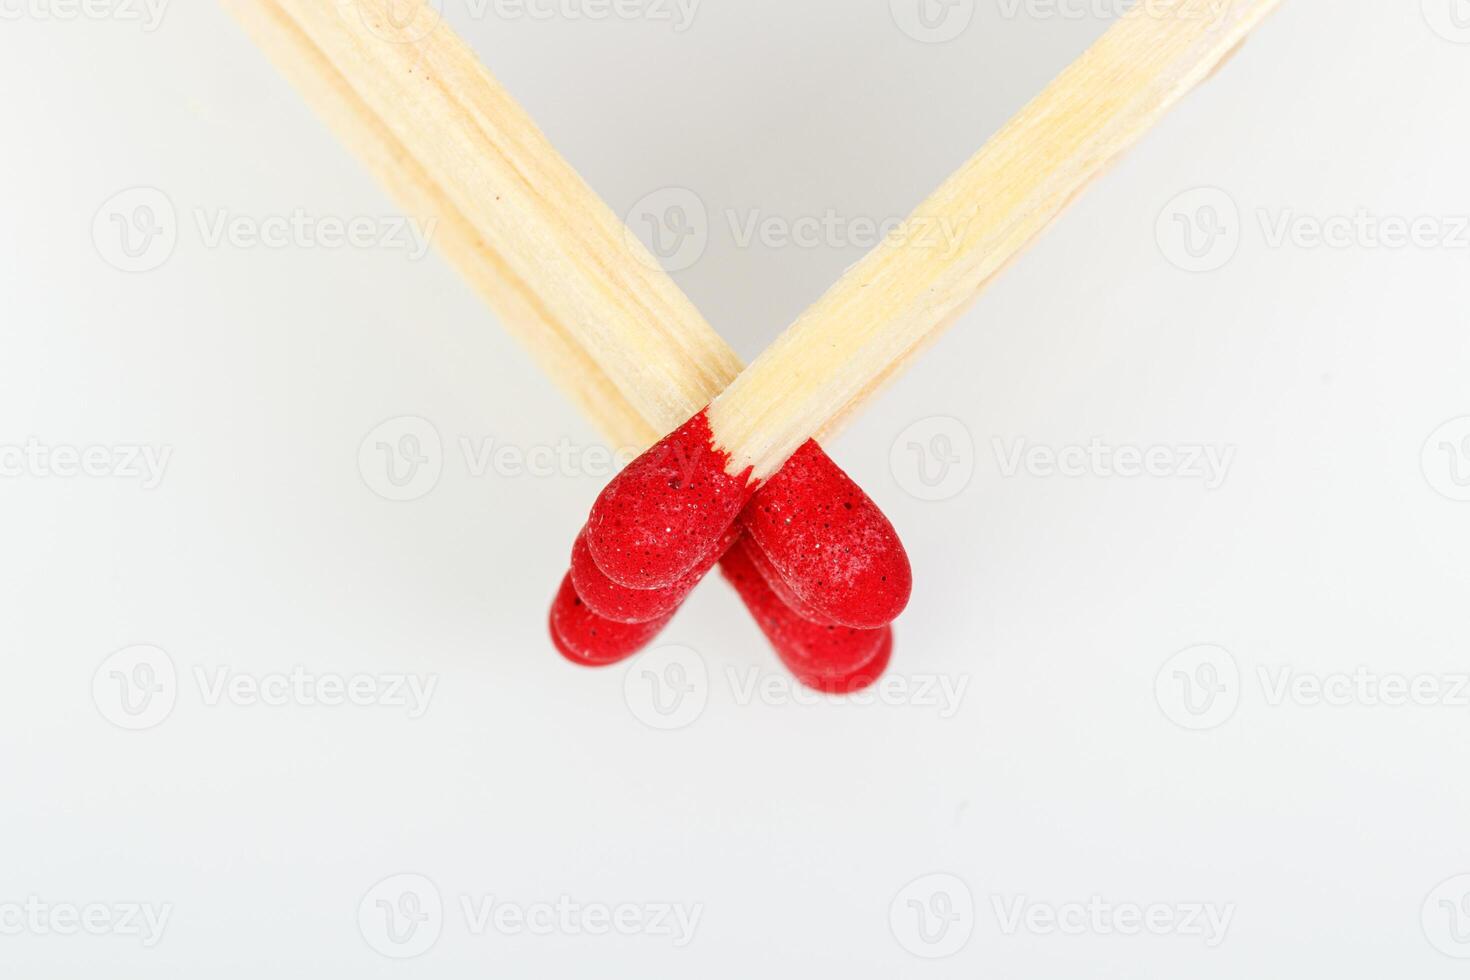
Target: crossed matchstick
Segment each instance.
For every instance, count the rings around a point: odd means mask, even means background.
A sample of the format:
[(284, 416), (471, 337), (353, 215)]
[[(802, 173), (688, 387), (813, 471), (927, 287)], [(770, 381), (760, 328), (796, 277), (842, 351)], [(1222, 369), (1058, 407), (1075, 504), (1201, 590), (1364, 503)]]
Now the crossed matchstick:
[[(599, 501), (585, 534), (584, 581), (597, 572), (617, 589), (665, 593), (709, 567), (751, 495), (791, 477), (785, 467), (812, 439), (830, 434), (955, 319), (994, 276), (1059, 215), (1078, 192), (1232, 53), (1280, 0), (1157, 0), (1136, 6), (925, 201), (907, 224), (852, 269), (746, 370), (648, 252), (557, 152), (425, 0), (224, 0), (282, 68), (412, 215), (438, 223), (437, 244), (551, 376), (615, 444), (645, 446), (672, 434), (620, 476)], [(778, 521), (756, 548), (739, 542), (725, 569), (788, 665), (812, 685), (846, 690), (875, 678), (892, 644), (886, 621), (907, 598), (907, 582), (859, 585), (845, 597), (804, 577), (787, 567), (761, 568), (760, 559), (798, 551)], [(636, 650), (651, 619), (610, 643), (611, 621), (578, 601), (587, 597), (565, 584), (557, 606), (574, 610), (583, 633), (570, 643), (565, 620), (557, 645), (582, 662), (610, 662)], [(670, 488), (658, 462), (676, 450), (702, 459), (697, 485)], [(938, 222), (959, 232), (949, 249), (921, 248), (920, 230)], [(893, 558), (898, 540), (874, 505), (881, 542), (856, 554)], [(815, 495), (782, 513), (809, 528), (822, 517)], [(830, 615), (833, 607), (862, 622), (859, 630)], [(859, 541), (856, 528), (844, 527), (847, 543)], [(866, 618), (855, 596), (872, 599)]]

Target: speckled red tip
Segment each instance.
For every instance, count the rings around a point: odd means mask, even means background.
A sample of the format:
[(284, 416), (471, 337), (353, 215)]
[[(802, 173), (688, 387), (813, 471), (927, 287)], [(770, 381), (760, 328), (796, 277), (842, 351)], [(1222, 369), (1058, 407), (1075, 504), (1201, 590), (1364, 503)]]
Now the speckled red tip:
[(800, 603), (827, 620), (858, 629), (874, 629), (893, 621), (906, 607), (912, 590), (912, 573), (906, 552), (894, 528), (876, 504), (813, 442), (807, 442), (780, 471), (761, 486), (740, 517), (743, 526)]
[(653, 621), (637, 624), (616, 623), (598, 616), (578, 597), (569, 574), (564, 579), (553, 603), (549, 619), (549, 630), (556, 649), (567, 659), (581, 666), (609, 666), (627, 659), (651, 642), (672, 618), (672, 612)]
[(774, 567), (762, 550), (748, 535), (745, 540), (745, 555), (767, 585), (781, 602), (803, 618), (820, 625), (838, 625), (828, 617), (802, 600)]
[(576, 593), (596, 616), (619, 623), (629, 624), (644, 623), (666, 616), (676, 610), (741, 533), (738, 524), (732, 524), (727, 530), (720, 545), (710, 558), (672, 585), (661, 589), (630, 589), (611, 580), (598, 568), (587, 546), (585, 531), (578, 536), (573, 548), (571, 560), (571, 578)]
[(727, 475), (728, 455), (714, 447), (705, 412), (701, 412), (626, 467), (603, 491), (593, 507), (586, 529), (588, 549), (599, 570), (615, 583), (629, 588), (652, 589), (669, 587), (703, 564), (712, 564), (723, 535), (753, 493), (747, 474)]
[(820, 691), (831, 693), (852, 693), (873, 684), (887, 667), (892, 652), (893, 638), (891, 626), (873, 630), (857, 630), (842, 626), (817, 624), (805, 619), (783, 603), (767, 584), (751, 560), (749, 542), (743, 539), (725, 555), (721, 562), (722, 573), (736, 589), (785, 665), (801, 683)]

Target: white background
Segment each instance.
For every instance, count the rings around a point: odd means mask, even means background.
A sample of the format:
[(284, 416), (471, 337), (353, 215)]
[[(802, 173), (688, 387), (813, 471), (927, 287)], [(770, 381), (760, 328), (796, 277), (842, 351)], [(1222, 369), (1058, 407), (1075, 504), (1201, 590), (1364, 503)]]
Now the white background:
[[(572, 669), (550, 650), (543, 614), (601, 477), (472, 472), (459, 444), (588, 448), (596, 438), (441, 260), (387, 247), (209, 245), (200, 222), (302, 213), (338, 220), (395, 213), (384, 196), (226, 16), (209, 4), (175, 1), (154, 28), (119, 17), (64, 19), (66, 0), (4, 0), (0, 36), (0, 446), (170, 450), (163, 477), (60, 475), (9, 450), (0, 489), (0, 607), (6, 671), (0, 689), (0, 970), (9, 976), (108, 977), (894, 977), (1462, 977), (1470, 941), (1466, 774), (1470, 502), (1470, 383), (1467, 130), (1470, 12), (1463, 0), (1290, 0), (1230, 64), (1114, 169), (834, 446), (834, 454), (886, 508), (911, 549), (918, 587), (902, 621), (888, 703), (797, 703), (757, 630), (724, 584), (707, 582), (660, 641), (682, 646), (603, 673)], [(663, 187), (692, 190), (707, 213), (708, 247), (676, 278), (742, 355), (751, 358), (865, 250), (836, 233), (812, 248), (739, 242), (730, 221), (902, 216), (1106, 26), (1115, 5), (982, 2), (949, 42), (920, 42), (904, 0), (704, 0), (685, 31), (660, 20), (474, 16), (450, 0), (446, 15), (619, 214)], [(670, 935), (474, 934), (460, 900), (700, 906), (694, 941), (679, 949)], [(313, 677), (433, 676), (428, 710), (210, 699), (198, 676), (263, 678), (299, 667)], [(1234, 454), (1217, 489), (1187, 472), (1128, 478), (1090, 464), (1080, 477), (1006, 466), (1007, 452), (1089, 444), (1219, 450)], [(441, 439), (442, 476), (419, 500), (389, 503), (358, 449), (378, 424), (407, 415), (427, 420)], [(1123, 935), (1106, 921), (1048, 932), (1041, 917), (1093, 899), (1185, 915), (1191, 902), (1230, 912), (1226, 934)], [(33, 899), (55, 906), (169, 906), (163, 937), (51, 935), (4, 912)], [(119, 271), (121, 241), (106, 202), (136, 186), (165, 194), (178, 242), (150, 272)], [(167, 653), (173, 709), (142, 732), (120, 728), (113, 652), (143, 644)], [(1434, 218), (1434, 243), (1385, 249), (1356, 229), (1342, 248), (1273, 236), (1362, 210), (1381, 220)], [(376, 899), (401, 890), (423, 875), (444, 905), (410, 961), (375, 929)], [(1418, 683), (1438, 704), (1393, 704), (1354, 688), (1336, 705), (1276, 692), (1279, 680), (1359, 671)], [(670, 731), (645, 696), (673, 663), (696, 689)], [(950, 931), (918, 934), (916, 910), (945, 910)], [(940, 680), (964, 696), (946, 707), (924, 689)], [(1186, 701), (1181, 676), (1215, 682)]]

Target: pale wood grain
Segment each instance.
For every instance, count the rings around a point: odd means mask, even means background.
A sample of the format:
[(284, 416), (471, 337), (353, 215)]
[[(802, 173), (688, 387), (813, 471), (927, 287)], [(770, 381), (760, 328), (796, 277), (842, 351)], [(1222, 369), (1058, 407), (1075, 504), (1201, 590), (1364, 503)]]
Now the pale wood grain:
[(411, 211), (441, 218), (435, 242), (475, 284), (544, 365), (621, 444), (641, 444), (674, 428), (703, 407), (737, 375), (743, 365), (641, 243), (589, 187), (444, 22), (423, 33), (420, 22), (404, 17), (406, 0), (225, 0), (240, 19), (275, 52), (279, 63)]
[[(756, 477), (770, 476), (808, 438), (838, 417), (852, 412), (915, 351), (920, 350), (973, 301), (978, 292), (1061, 214), (1070, 201), (1195, 85), (1208, 76), (1277, 5), (1280, 0), (1150, 0), (1133, 8), (914, 212), (905, 231), (867, 255), (750, 366), (711, 406), (710, 419), (717, 441), (732, 454), (731, 473), (753, 466)], [(954, 239), (934, 235), (935, 227), (949, 230)]]

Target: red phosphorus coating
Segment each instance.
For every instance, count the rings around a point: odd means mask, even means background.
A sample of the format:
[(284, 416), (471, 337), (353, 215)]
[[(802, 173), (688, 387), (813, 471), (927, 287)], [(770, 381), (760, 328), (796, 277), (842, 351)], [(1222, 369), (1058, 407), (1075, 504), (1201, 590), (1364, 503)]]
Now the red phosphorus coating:
[(723, 535), (753, 493), (748, 472), (733, 476), (725, 472), (730, 456), (716, 448), (703, 410), (633, 462), (608, 484), (594, 505), (586, 527), (587, 545), (598, 568), (612, 581), (628, 588), (653, 589), (671, 586), (702, 564), (712, 564)]
[(571, 560), (571, 578), (576, 593), (594, 614), (608, 620), (628, 624), (643, 623), (664, 617), (676, 610), (740, 534), (739, 525), (733, 524), (727, 529), (721, 544), (706, 563), (702, 563), (671, 586), (660, 589), (631, 589), (612, 581), (597, 566), (586, 543), (585, 531), (578, 536), (573, 548)]
[(819, 678), (804, 683), (823, 693), (838, 695), (852, 694), (870, 687), (884, 674), (890, 665), (894, 644), (894, 636), (891, 626), (886, 626), (876, 632), (882, 633), (882, 640), (878, 653), (869, 663), (842, 676)]
[(616, 623), (596, 616), (577, 595), (569, 573), (563, 580), (550, 612), (549, 627), (552, 640), (558, 651), (567, 659), (579, 665), (594, 667), (613, 665), (628, 658), (652, 641), (672, 617), (672, 613), (647, 623), (635, 624)]
[(817, 690), (832, 693), (851, 693), (871, 685), (885, 670), (891, 655), (893, 640), (891, 626), (873, 630), (856, 630), (842, 626), (817, 624), (804, 619), (783, 603), (766, 584), (750, 558), (748, 541), (742, 540), (726, 554), (721, 563), (722, 572), (736, 589), (785, 665), (801, 683)]
[(791, 587), (776, 570), (757, 543), (747, 535), (745, 542), (745, 554), (765, 583), (782, 603), (806, 620), (822, 625), (836, 625), (831, 619), (807, 604), (792, 591)]
[(906, 608), (912, 588), (912, 571), (906, 552), (895, 530), (878, 506), (814, 442), (808, 441), (779, 472), (761, 486), (741, 516), (742, 525), (801, 604), (816, 611), (827, 620), (860, 629), (874, 629), (892, 621)]

